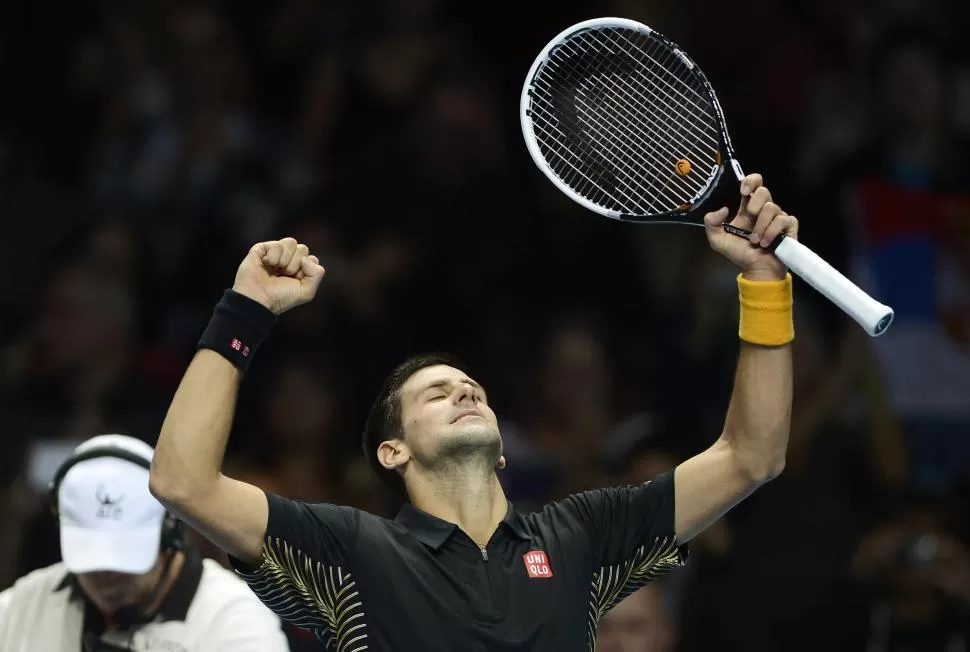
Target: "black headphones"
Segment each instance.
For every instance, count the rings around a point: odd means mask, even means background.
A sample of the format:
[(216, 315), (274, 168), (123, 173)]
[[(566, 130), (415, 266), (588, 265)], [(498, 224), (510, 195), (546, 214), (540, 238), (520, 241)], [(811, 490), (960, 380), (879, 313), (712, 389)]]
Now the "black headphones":
[[(144, 457), (121, 447), (110, 445), (100, 445), (73, 454), (65, 460), (57, 470), (49, 485), (49, 502), (52, 515), (57, 519), (59, 511), (59, 505), (58, 494), (60, 486), (69, 470), (76, 465), (84, 461), (97, 458), (110, 457), (124, 460), (150, 470), (151, 462)], [(168, 510), (166, 510), (160, 538), (160, 552), (183, 550), (186, 546), (184, 534), (181, 521)]]

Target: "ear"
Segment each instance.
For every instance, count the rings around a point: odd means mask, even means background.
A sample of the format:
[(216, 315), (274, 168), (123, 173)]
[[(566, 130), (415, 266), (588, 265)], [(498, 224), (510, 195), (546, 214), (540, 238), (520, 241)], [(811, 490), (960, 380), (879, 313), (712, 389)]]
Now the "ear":
[(383, 441), (377, 449), (377, 458), (381, 465), (388, 469), (395, 469), (400, 467), (407, 463), (410, 459), (410, 451), (404, 442), (398, 439)]
[(500, 456), (500, 457), (496, 465), (497, 470), (498, 469), (504, 469), (506, 465), (506, 461), (504, 456)]

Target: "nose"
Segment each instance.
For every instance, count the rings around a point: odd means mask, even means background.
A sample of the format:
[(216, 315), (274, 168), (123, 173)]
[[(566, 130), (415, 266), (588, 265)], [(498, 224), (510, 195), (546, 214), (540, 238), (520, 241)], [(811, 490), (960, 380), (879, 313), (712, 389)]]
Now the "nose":
[(457, 401), (458, 403), (469, 402), (474, 402), (475, 390), (474, 386), (466, 382), (458, 383), (458, 394)]

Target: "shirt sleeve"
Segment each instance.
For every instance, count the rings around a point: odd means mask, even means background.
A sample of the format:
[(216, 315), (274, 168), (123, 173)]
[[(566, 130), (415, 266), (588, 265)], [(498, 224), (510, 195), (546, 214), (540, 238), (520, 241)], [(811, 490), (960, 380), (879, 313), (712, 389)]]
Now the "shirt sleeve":
[(573, 524), (571, 536), (578, 537), (587, 546), (592, 563), (594, 591), (600, 615), (604, 614), (622, 599), (666, 572), (685, 565), (688, 557), (687, 545), (678, 545), (674, 524), (675, 501), (673, 471), (669, 471), (644, 484), (600, 489), (575, 494), (558, 503), (558, 508), (566, 514), (565, 523)]
[(291, 500), (266, 492), (269, 511), (262, 561), (258, 568), (250, 567), (240, 560), (230, 556), (229, 561), (233, 568), (265, 605), (283, 619), (311, 631), (321, 632), (328, 627), (323, 615), (333, 609), (337, 594), (349, 579), (348, 560), (360, 530), (360, 511), (352, 508), (326, 504), (312, 504)]

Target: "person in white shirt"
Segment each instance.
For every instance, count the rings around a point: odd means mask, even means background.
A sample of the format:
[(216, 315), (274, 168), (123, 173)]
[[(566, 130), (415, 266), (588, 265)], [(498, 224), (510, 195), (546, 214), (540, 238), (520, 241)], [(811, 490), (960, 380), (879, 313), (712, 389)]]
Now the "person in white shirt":
[(60, 468), (51, 483), (51, 505), (59, 521), (62, 561), (29, 573), (0, 594), (0, 650), (7, 652), (112, 652), (122, 650), (185, 652), (288, 652), (288, 644), (278, 617), (260, 602), (244, 582), (213, 560), (205, 559), (185, 543), (180, 524), (150, 493), (148, 483), (153, 447), (139, 440), (121, 435), (102, 435), (83, 442)]

